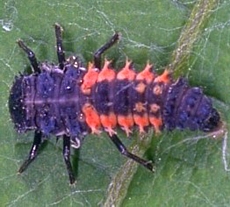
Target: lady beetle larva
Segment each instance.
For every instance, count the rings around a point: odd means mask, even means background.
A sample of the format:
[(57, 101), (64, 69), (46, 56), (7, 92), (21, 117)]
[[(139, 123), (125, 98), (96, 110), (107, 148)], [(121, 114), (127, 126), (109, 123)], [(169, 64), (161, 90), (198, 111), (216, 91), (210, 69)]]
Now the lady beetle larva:
[(173, 81), (171, 71), (166, 70), (159, 76), (154, 73), (152, 65), (147, 63), (143, 71), (137, 73), (133, 68), (132, 62), (127, 60), (124, 67), (117, 73), (111, 66), (110, 61), (106, 60), (103, 67), (101, 67), (101, 55), (119, 40), (119, 34), (115, 33), (110, 40), (94, 53), (94, 62), (88, 64), (88, 69), (82, 66), (81, 62), (77, 56), (71, 56), (66, 60), (63, 48), (61, 35), (62, 29), (59, 24), (55, 24), (56, 43), (57, 49), (58, 65), (47, 62), (38, 63), (33, 51), (26, 46), (22, 40), (18, 40), (18, 45), (28, 56), (33, 72), (29, 75), (24, 75), (16, 76), (14, 83), (11, 89), (9, 100), (9, 108), (12, 119), (18, 132), (25, 132), (28, 130), (35, 130), (34, 139), (29, 155), (17, 172), (22, 173), (36, 157), (38, 150), (43, 138), (51, 134), (58, 137), (63, 136), (63, 155), (69, 176), (70, 183), (73, 184), (75, 179), (70, 160), (70, 145), (74, 148), (79, 148), (85, 136), (90, 133), (100, 134), (103, 129), (121, 153), (139, 163), (153, 172), (153, 167), (152, 163), (137, 156), (129, 152), (118, 137), (116, 131), (116, 127), (120, 127), (129, 136), (134, 126), (138, 127), (141, 133), (146, 131), (149, 127), (153, 127), (157, 134), (164, 129), (171, 130), (176, 128), (183, 129), (187, 128), (191, 130), (212, 131), (220, 124), (220, 117), (217, 111), (213, 108), (211, 99), (204, 95), (201, 89), (197, 87), (190, 87), (184, 77), (177, 80)]

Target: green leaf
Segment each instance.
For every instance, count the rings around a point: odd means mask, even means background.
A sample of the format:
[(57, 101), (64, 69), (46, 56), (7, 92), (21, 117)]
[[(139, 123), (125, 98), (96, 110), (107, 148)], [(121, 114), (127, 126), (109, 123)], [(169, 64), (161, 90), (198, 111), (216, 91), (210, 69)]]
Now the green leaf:
[[(48, 60), (57, 63), (53, 25), (56, 21), (64, 27), (64, 44), (67, 56), (74, 53), (80, 54), (84, 59), (85, 63), (92, 60), (92, 53), (109, 39), (116, 30), (122, 34), (122, 40), (113, 48), (106, 53), (106, 58), (114, 60), (114, 68), (121, 68), (127, 56), (133, 60), (137, 70), (141, 70), (148, 60), (153, 63), (157, 72), (161, 73), (163, 69), (175, 60), (174, 52), (182, 42), (180, 38), (190, 21), (190, 17), (197, 3), (206, 1), (143, 1), (128, 0), (124, 1), (75, 1), (71, 0), (63, 1), (26, 1), (0, 1), (0, 38), (1, 42), (0, 53), (1, 83), (0, 129), (1, 135), (0, 158), (1, 165), (0, 176), (0, 202), (2, 206), (91, 206), (104, 205), (111, 195), (109, 188), (124, 169), (128, 171), (130, 166), (104, 134), (99, 137), (89, 135), (79, 153), (73, 152), (72, 158), (78, 177), (77, 186), (69, 186), (67, 174), (62, 157), (61, 141), (57, 143), (54, 137), (46, 142), (35, 162), (21, 175), (17, 175), (17, 170), (27, 155), (32, 144), (33, 133), (17, 134), (13, 128), (7, 106), (9, 91), (15, 76), (29, 67), (29, 63), (25, 55), (16, 44), (16, 40), (20, 38), (33, 50), (40, 61)], [(199, 132), (179, 131), (164, 132), (158, 137), (150, 133), (145, 136), (147, 140), (153, 138), (148, 147), (136, 144), (138, 140), (138, 133), (134, 132), (132, 139), (128, 140), (123, 132), (118, 133), (126, 145), (135, 150), (140, 146), (137, 152), (154, 161), (156, 168), (155, 175), (139, 166), (128, 174), (131, 179), (127, 182), (122, 192), (117, 192), (121, 198), (119, 203), (124, 206), (230, 206), (229, 196), (230, 192), (229, 172), (225, 170), (224, 160), (228, 164), (229, 155), (222, 146), (224, 134), (215, 140), (210, 135)], [(230, 84), (229, 31), (229, 15), (230, 1), (220, 1), (208, 14), (196, 32), (190, 35), (196, 39), (190, 45), (189, 54), (182, 63), (178, 73), (187, 77), (192, 86), (201, 86), (207, 94), (213, 98), (214, 104), (218, 109), (227, 128), (230, 118), (229, 109), (230, 99), (229, 92)], [(226, 149), (230, 146), (227, 141)]]

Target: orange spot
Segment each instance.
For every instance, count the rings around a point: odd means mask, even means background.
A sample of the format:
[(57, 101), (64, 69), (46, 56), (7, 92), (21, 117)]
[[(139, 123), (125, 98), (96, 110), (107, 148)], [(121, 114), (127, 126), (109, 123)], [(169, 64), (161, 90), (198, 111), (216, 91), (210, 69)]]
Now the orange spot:
[(161, 95), (163, 91), (162, 90), (162, 86), (158, 85), (155, 85), (153, 88), (153, 93), (156, 95)]
[(90, 62), (89, 61), (88, 70), (86, 74), (85, 74), (83, 78), (83, 82), (81, 86), (81, 89), (84, 94), (89, 95), (91, 92), (92, 88), (95, 84), (97, 80), (99, 72), (99, 70), (95, 68), (93, 64)]
[(124, 67), (117, 75), (117, 79), (122, 80), (126, 79), (130, 81), (134, 80), (136, 75), (136, 74), (131, 68), (131, 64), (132, 62), (128, 60), (126, 60), (126, 63)]
[(149, 125), (149, 121), (147, 113), (146, 113), (142, 116), (135, 114), (134, 114), (133, 118), (134, 116), (134, 121), (137, 126), (139, 126), (139, 129), (140, 133), (144, 133), (146, 131), (143, 129)]
[(146, 88), (146, 84), (142, 82), (141, 82), (137, 84), (135, 88), (136, 91), (142, 94), (143, 93), (144, 93)]
[(155, 78), (157, 79), (154, 80), (154, 82), (160, 82), (158, 83), (162, 82), (166, 84), (169, 83), (170, 83), (171, 79), (170, 81), (171, 73), (169, 70), (166, 70), (163, 72), (164, 73), (159, 76)]
[(98, 76), (97, 82), (100, 82), (106, 80), (110, 82), (115, 79), (116, 74), (114, 70), (109, 68), (109, 66), (111, 62), (112, 61), (109, 61), (105, 59), (105, 62), (103, 67)]
[(163, 123), (162, 124), (162, 120), (159, 116), (159, 118), (152, 116), (150, 117), (149, 118), (150, 123), (151, 123), (154, 127), (156, 134), (159, 134), (161, 131), (161, 127)]
[(99, 116), (96, 110), (90, 103), (86, 103), (82, 108), (82, 112), (84, 113), (86, 122), (90, 128), (93, 134), (99, 134), (101, 131), (99, 129), (101, 126), (101, 124)]
[(100, 120), (102, 125), (105, 129), (105, 131), (109, 133), (110, 137), (111, 136), (114, 134), (116, 134), (116, 132), (112, 129), (115, 128), (117, 124), (117, 120), (116, 115), (112, 112), (110, 113), (108, 114), (110, 115), (100, 115)]
[(147, 63), (144, 69), (144, 70), (137, 74), (136, 79), (137, 80), (144, 80), (148, 83), (146, 84), (150, 84), (154, 78), (155, 77), (152, 71), (153, 65), (148, 63)]
[(151, 104), (150, 107), (150, 112), (151, 112), (155, 113), (159, 111), (160, 107), (159, 105), (155, 104)]
[(133, 128), (134, 122), (132, 115), (133, 114), (130, 114), (126, 116), (120, 115), (117, 116), (118, 122), (118, 123), (121, 127), (126, 133), (127, 137), (128, 137), (131, 132), (132, 134), (132, 131), (130, 129), (132, 126)]
[(142, 102), (139, 102), (135, 104), (135, 106), (134, 111), (139, 112), (141, 112), (146, 111), (146, 107), (145, 106)]

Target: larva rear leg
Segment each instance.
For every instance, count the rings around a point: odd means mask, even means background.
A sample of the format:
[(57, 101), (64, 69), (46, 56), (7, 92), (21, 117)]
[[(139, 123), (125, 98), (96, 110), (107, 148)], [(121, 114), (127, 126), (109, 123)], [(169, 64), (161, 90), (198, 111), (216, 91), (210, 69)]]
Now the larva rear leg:
[(99, 68), (97, 69), (101, 70), (101, 56), (104, 52), (115, 44), (117, 44), (115, 43), (119, 40), (120, 36), (119, 33), (116, 32), (111, 38), (111, 39), (98, 49), (94, 54), (94, 64), (95, 68)]

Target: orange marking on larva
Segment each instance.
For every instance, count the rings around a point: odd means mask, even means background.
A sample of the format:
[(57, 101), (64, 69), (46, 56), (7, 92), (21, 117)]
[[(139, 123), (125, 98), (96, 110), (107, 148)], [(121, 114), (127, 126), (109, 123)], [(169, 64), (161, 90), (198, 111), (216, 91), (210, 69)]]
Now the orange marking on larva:
[(99, 134), (101, 131), (99, 129), (101, 126), (100, 118), (96, 110), (90, 103), (86, 103), (82, 108), (82, 112), (84, 113), (86, 122), (90, 128), (92, 132), (92, 134)]
[(109, 67), (109, 66), (111, 62), (112, 61), (108, 61), (106, 58), (105, 61), (105, 62), (103, 67), (98, 76), (97, 82), (100, 82), (106, 80), (110, 82), (115, 79), (116, 73), (114, 70)]
[(84, 94), (89, 95), (91, 92), (92, 87), (93, 87), (96, 82), (98, 78), (99, 70), (96, 68), (94, 66), (90, 61), (88, 65), (88, 70), (86, 74), (85, 74), (83, 78), (83, 82), (81, 86), (81, 89)]
[(117, 134), (115, 133), (117, 132), (112, 129), (115, 128), (117, 124), (117, 120), (116, 115), (112, 112), (111, 112), (107, 115), (100, 115), (100, 119), (101, 123), (104, 128), (106, 132), (108, 132), (111, 137), (113, 134)]
[(144, 70), (137, 74), (136, 79), (137, 80), (145, 80), (147, 84), (150, 84), (154, 78), (155, 76), (152, 71), (153, 65), (148, 63), (147, 63), (144, 69)]
[(145, 129), (143, 129), (149, 125), (149, 122), (148, 115), (146, 112), (145, 114), (141, 116), (136, 114), (133, 115), (134, 121), (137, 126), (139, 126), (139, 129), (140, 133), (144, 133), (145, 131)]
[(129, 137), (129, 134), (132, 133), (131, 129), (129, 128), (133, 127), (134, 123), (133, 117), (132, 114), (130, 114), (126, 116), (120, 115), (117, 116), (118, 123), (121, 127), (126, 133), (127, 137)]
[(160, 106), (156, 104), (151, 104), (150, 107), (150, 112), (156, 113), (157, 112), (160, 110)]
[(159, 116), (159, 118), (152, 116), (150, 117), (149, 118), (150, 123), (154, 126), (154, 129), (157, 135), (158, 134), (161, 132), (161, 127), (163, 123), (162, 124), (162, 120)]
[(135, 104), (135, 106), (134, 111), (138, 112), (142, 112), (146, 111), (146, 108), (144, 104), (145, 103), (139, 102)]
[(171, 71), (166, 69), (165, 71), (164, 69), (164, 71), (160, 76), (156, 77), (157, 78), (153, 81), (156, 82), (160, 82), (158, 83), (163, 82), (165, 84), (171, 83), (170, 82)]
[(132, 62), (128, 60), (126, 60), (126, 63), (123, 69), (119, 72), (118, 71), (117, 78), (118, 80), (122, 80), (126, 79), (130, 81), (134, 80), (136, 75), (136, 74), (131, 68), (131, 66)]
[(138, 83), (135, 87), (135, 90), (141, 94), (144, 93), (146, 88), (146, 84), (143, 82)]
[(163, 91), (162, 88), (163, 87), (159, 85), (155, 85), (153, 88), (153, 93), (156, 95), (161, 95)]

